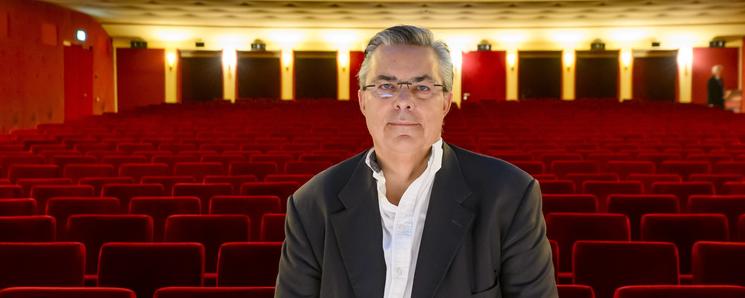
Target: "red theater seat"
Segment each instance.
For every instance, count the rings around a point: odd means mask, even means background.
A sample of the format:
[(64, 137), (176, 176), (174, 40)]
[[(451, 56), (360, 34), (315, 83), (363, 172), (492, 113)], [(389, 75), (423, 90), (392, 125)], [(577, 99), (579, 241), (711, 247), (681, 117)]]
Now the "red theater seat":
[(532, 175), (541, 174), (545, 173), (545, 166), (543, 162), (539, 161), (516, 161), (511, 163), (513, 164), (521, 169), (526, 172)]
[(251, 175), (256, 176), (259, 180), (263, 180), (267, 175), (277, 173), (278, 169), (277, 163), (273, 162), (232, 162), (229, 166), (229, 174), (232, 176), (236, 176)]
[(274, 298), (274, 287), (165, 287), (156, 291), (153, 298)]
[(102, 163), (112, 164), (114, 166), (119, 169), (121, 165), (129, 163), (148, 163), (149, 161), (147, 157), (143, 155), (126, 155), (118, 153), (113, 155), (104, 155), (100, 158)]
[(130, 200), (129, 209), (129, 214), (142, 214), (149, 215), (153, 220), (153, 241), (162, 241), (165, 228), (165, 223), (167, 218), (172, 215), (181, 214), (201, 214), (201, 201), (196, 197), (182, 196), (184, 197), (135, 197)]
[(599, 171), (597, 163), (593, 161), (583, 160), (556, 160), (550, 163), (551, 170), (560, 177), (565, 177), (569, 174), (574, 173), (596, 173)]
[(745, 176), (745, 161), (739, 160), (737, 161), (719, 161), (713, 164), (712, 172), (717, 173), (726, 173), (737, 174)]
[[(726, 215), (729, 221), (728, 226), (733, 227), (737, 226), (737, 220), (740, 214), (745, 213), (745, 195), (695, 195), (690, 197), (689, 203), (689, 212), (696, 213), (718, 213)], [(735, 230), (731, 229), (731, 239), (735, 238)]]
[(174, 185), (173, 194), (175, 196), (191, 196), (198, 197), (201, 201), (202, 213), (208, 213), (209, 201), (213, 196), (228, 195), (233, 195), (233, 188), (231, 184), (227, 183), (178, 183)]
[(555, 212), (576, 212), (593, 213), (597, 212), (598, 207), (597, 198), (589, 194), (543, 194), (542, 199), (543, 204), (542, 206), (542, 210), (545, 215)]
[(252, 175), (230, 176), (222, 175), (217, 176), (204, 176), (204, 183), (208, 184), (211, 183), (230, 183), (233, 189), (233, 193), (236, 194), (240, 193), (240, 188), (243, 183), (250, 182), (254, 182), (258, 180), (256, 176)]
[(643, 186), (643, 190), (646, 192), (650, 192), (652, 188), (652, 184), (656, 182), (682, 182), (683, 180), (681, 176), (677, 174), (629, 174), (626, 180), (633, 181), (637, 181), (641, 182)]
[(15, 182), (19, 179), (28, 178), (55, 178), (59, 177), (60, 173), (59, 166), (55, 165), (45, 164), (19, 164), (15, 165), (11, 165), (8, 170), (8, 177), (11, 182)]
[(629, 219), (631, 230), (631, 235), (633, 240), (639, 239), (641, 222), (642, 215), (649, 213), (678, 213), (680, 210), (679, 201), (676, 196), (667, 194), (631, 194), (627, 195), (610, 195), (608, 198), (608, 212), (613, 213), (618, 213), (626, 215)]
[(76, 197), (57, 197), (49, 200), (45, 210), (45, 214), (52, 216), (56, 219), (56, 223), (57, 239), (65, 239), (66, 224), (69, 217), (78, 214), (116, 214), (121, 212), (119, 199), (114, 198), (84, 197), (74, 198)]
[(658, 173), (666, 173), (677, 174), (686, 179), (692, 174), (703, 174), (711, 172), (711, 164), (707, 161), (700, 161), (678, 160), (667, 160), (661, 162), (658, 168)]
[(309, 174), (268, 174), (264, 179), (264, 181), (269, 182), (294, 182), (300, 185), (305, 183), (313, 177)]
[(171, 215), (166, 221), (165, 228), (164, 241), (175, 242), (198, 242), (204, 245), (205, 251), (205, 270), (210, 273), (215, 272), (219, 247), (226, 242), (250, 241), (251, 222), (248, 216), (244, 215)]
[(128, 288), (134, 291), (138, 297), (151, 297), (157, 289), (169, 286), (202, 286), (202, 279), (204, 256), (204, 247), (198, 243), (121, 243), (111, 242), (102, 245), (99, 257), (98, 278), (98, 287), (107, 286)]
[(265, 213), (261, 219), (261, 223), (259, 241), (280, 242), (284, 241), (285, 235), (284, 229), (285, 225), (285, 213)]
[(55, 219), (50, 216), (42, 216), (0, 216), (0, 242), (50, 242), (55, 240), (56, 236), (55, 231), (56, 227)]
[(285, 173), (292, 174), (316, 174), (326, 169), (332, 165), (332, 163), (324, 161), (287, 161), (285, 165)]
[(249, 217), (252, 223), (251, 234), (251, 241), (259, 239), (262, 217), (265, 213), (276, 213), (281, 212), (281, 203), (279, 198), (275, 196), (214, 196), (210, 201), (209, 214), (234, 214), (245, 215)]
[(630, 240), (629, 223), (627, 218), (621, 214), (616, 214), (598, 213), (594, 214), (584, 213), (551, 213), (546, 217), (547, 235), (549, 239), (557, 241), (559, 244), (560, 257), (559, 272), (572, 272), (572, 254), (570, 253), (575, 242), (579, 240)]
[(719, 214), (647, 214), (642, 217), (641, 226), (641, 240), (646, 241), (652, 241), (671, 242), (677, 245), (680, 259), (680, 272), (684, 274), (689, 274), (691, 269), (690, 263), (692, 246), (695, 242), (707, 240), (712, 241), (727, 241), (729, 238), (728, 222), (726, 216)]
[(737, 182), (733, 181), (729, 181), (731, 182), (727, 182), (723, 183), (721, 193), (724, 194), (732, 194), (745, 195), (745, 181), (739, 181)]
[(586, 181), (594, 180), (595, 181), (619, 181), (619, 176), (614, 173), (571, 173), (566, 175), (566, 179), (572, 180), (576, 186), (580, 186)]
[(608, 195), (615, 194), (641, 194), (643, 190), (642, 184), (637, 181), (585, 181), (582, 186), (582, 192), (592, 194), (598, 198), (599, 206), (599, 211), (603, 212), (607, 210), (606, 203)]
[(19, 216), (32, 215), (37, 214), (37, 205), (36, 201), (32, 198), (4, 198), (0, 200), (0, 216)]
[(74, 242), (15, 243), (0, 243), (0, 288), (19, 286), (82, 286), (83, 282), (85, 255), (85, 249), (82, 244)]
[(86, 178), (81, 178), (78, 183), (81, 185), (90, 185), (94, 187), (94, 192), (96, 195), (100, 195), (103, 187), (106, 184), (131, 184), (135, 182), (133, 178), (129, 177), (88, 177)]
[(557, 285), (558, 294), (560, 298), (595, 298), (595, 294), (592, 288), (588, 286), (582, 285)]
[(20, 185), (16, 185), (15, 184), (11, 185), (0, 185), (0, 198), (19, 198), (23, 197), (23, 189)]
[(573, 252), (574, 256), (574, 283), (591, 286), (595, 291), (597, 298), (612, 298), (616, 289), (622, 286), (633, 285), (653, 285), (657, 284), (670, 285), (678, 285), (678, 257), (677, 250), (674, 244), (661, 242), (632, 242), (610, 241), (578, 241), (575, 245)]
[(128, 289), (120, 288), (98, 287), (13, 287), (0, 290), (0, 298), (136, 298), (135, 293)]
[(141, 182), (145, 184), (161, 184), (164, 188), (165, 194), (173, 194), (173, 186), (178, 183), (194, 183), (199, 182), (194, 177), (190, 176), (141, 176)]
[(716, 242), (702, 241), (694, 244), (693, 249), (692, 267), (693, 281), (694, 284), (708, 284), (731, 285), (745, 286), (745, 275), (743, 269), (745, 266), (745, 243), (737, 242)]
[(738, 298), (745, 297), (745, 287), (718, 285), (661, 285), (653, 286), (627, 286), (617, 289), (614, 298), (715, 298)]
[(56, 197), (90, 197), (94, 196), (94, 188), (89, 185), (39, 185), (31, 187), (31, 195), (37, 202), (40, 209), (45, 208), (47, 200)]
[(152, 241), (153, 226), (152, 219), (146, 215), (97, 215), (85, 214), (83, 215), (73, 215), (68, 218), (66, 226), (66, 239), (70, 241), (76, 241), (84, 244), (87, 252), (86, 265), (86, 274), (95, 274), (97, 269), (98, 258), (100, 247), (107, 242), (147, 242)]
[(689, 178), (690, 181), (699, 181), (710, 182), (714, 185), (715, 193), (719, 194), (723, 194), (724, 188), (724, 184), (727, 182), (735, 182), (743, 180), (743, 176), (739, 174), (692, 174)]
[(282, 204), (282, 211), (286, 210), (286, 200), (299, 188), (300, 184), (295, 182), (248, 182), (241, 185), (241, 195), (266, 195), (277, 196)]
[(737, 233), (735, 238), (733, 239), (741, 242), (745, 242), (745, 213), (744, 213), (739, 216), (737, 223), (736, 229)]
[(278, 272), (278, 266), (281, 253), (282, 242), (246, 242), (242, 243), (236, 242), (223, 244), (220, 249), (217, 273), (217, 283), (218, 287), (236, 286), (274, 286)]
[(101, 196), (111, 197), (115, 197), (119, 199), (121, 203), (121, 206), (128, 206), (130, 199), (139, 196), (161, 196), (166, 195), (163, 185), (152, 183), (144, 183), (140, 184), (134, 183), (132, 184), (116, 183), (106, 184), (102, 187)]
[(171, 174), (171, 170), (168, 164), (162, 163), (123, 163), (119, 168), (118, 175), (120, 176), (133, 177), (136, 181), (140, 181), (143, 176), (167, 176)]
[(225, 168), (223, 164), (218, 162), (177, 162), (174, 166), (174, 175), (193, 176), (198, 181), (202, 181), (205, 176), (210, 175), (222, 175), (226, 174)]
[(576, 192), (575, 185), (572, 180), (544, 180), (539, 182), (540, 187), (543, 194), (572, 194)]
[(692, 195), (714, 195), (714, 188), (712, 182), (694, 182), (688, 181), (686, 182), (656, 182), (652, 184), (652, 193), (661, 194), (672, 194), (677, 196), (680, 201), (681, 210), (685, 212), (687, 209), (687, 204), (688, 198)]
[(64, 167), (63, 172), (63, 177), (72, 179), (74, 181), (78, 181), (82, 178), (91, 177), (111, 177), (116, 176), (114, 166), (109, 164), (97, 164), (91, 163), (89, 164), (69, 164)]
[[(621, 179), (626, 179), (632, 174), (653, 174), (656, 170), (656, 166), (654, 162), (650, 161), (636, 161), (624, 160), (620, 161), (616, 160), (617, 161), (608, 161), (606, 167), (606, 171), (618, 174)], [(633, 180), (632, 178), (627, 180)]]

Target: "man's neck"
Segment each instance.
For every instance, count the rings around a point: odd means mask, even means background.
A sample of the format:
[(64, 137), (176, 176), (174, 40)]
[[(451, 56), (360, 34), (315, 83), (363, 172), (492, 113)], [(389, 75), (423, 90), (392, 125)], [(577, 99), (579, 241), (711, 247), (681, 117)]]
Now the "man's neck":
[(384, 148), (376, 148), (375, 151), (376, 157), (380, 166), (385, 174), (386, 180), (406, 183), (410, 183), (423, 173), (426, 168), (429, 155), (431, 151), (431, 147), (412, 153), (402, 153), (386, 151)]

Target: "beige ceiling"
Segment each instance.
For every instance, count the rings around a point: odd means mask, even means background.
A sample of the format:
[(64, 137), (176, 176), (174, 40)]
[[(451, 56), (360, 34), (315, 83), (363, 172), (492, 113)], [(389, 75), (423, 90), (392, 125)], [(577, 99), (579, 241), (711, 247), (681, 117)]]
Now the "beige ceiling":
[(456, 1), (371, 1), (355, 0), (333, 1), (304, 1), (194, 0), (178, 0), (46, 0), (91, 15), (105, 25), (148, 25), (218, 27), (245, 27), (268, 28), (296, 27), (305, 28), (377, 28), (394, 23), (414, 23), (435, 28), (544, 28), (567, 27), (664, 26), (697, 25), (745, 25), (745, 0), (653, 0), (601, 1), (580, 0), (570, 1), (533, 1), (529, 0), (507, 1), (494, 0)]

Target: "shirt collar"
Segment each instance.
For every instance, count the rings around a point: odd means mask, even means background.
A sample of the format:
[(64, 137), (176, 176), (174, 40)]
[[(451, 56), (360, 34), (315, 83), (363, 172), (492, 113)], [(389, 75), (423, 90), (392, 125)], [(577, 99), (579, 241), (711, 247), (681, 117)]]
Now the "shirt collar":
[[(438, 140), (432, 144), (431, 149), (429, 156), (428, 163), (428, 168), (432, 167), (434, 171), (438, 171), (441, 166), (443, 153), (443, 142), (442, 138), (438, 138)], [(367, 152), (365, 161), (368, 167), (372, 170), (374, 174), (379, 174), (382, 172), (382, 168), (379, 165), (376, 154), (374, 152), (374, 148), (372, 148)]]

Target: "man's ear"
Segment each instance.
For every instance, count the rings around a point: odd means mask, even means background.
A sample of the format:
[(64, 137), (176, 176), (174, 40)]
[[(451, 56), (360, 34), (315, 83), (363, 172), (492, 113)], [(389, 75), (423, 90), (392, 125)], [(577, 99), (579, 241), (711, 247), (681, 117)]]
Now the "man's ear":
[(362, 90), (358, 88), (357, 93), (359, 107), (363, 115), (365, 115), (365, 101), (362, 95)]
[(452, 103), (453, 93), (451, 92), (447, 92), (444, 97), (443, 108), (445, 116), (449, 111), (451, 107)]

